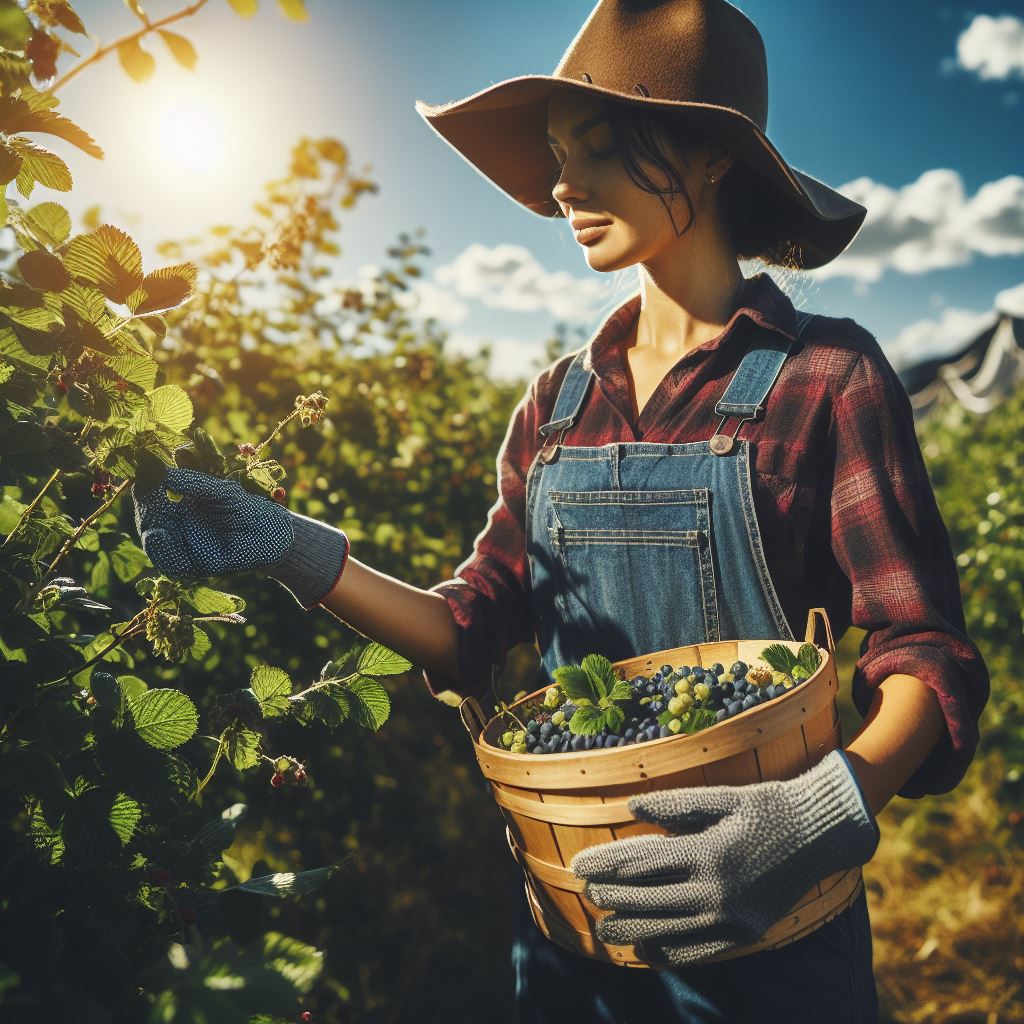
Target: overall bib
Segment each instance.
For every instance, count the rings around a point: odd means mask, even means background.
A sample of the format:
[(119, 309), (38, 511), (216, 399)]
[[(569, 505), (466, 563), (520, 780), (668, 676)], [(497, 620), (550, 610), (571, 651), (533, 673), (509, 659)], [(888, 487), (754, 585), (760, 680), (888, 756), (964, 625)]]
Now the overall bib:
[[(736, 437), (745, 419), (762, 419), (768, 396), (793, 345), (778, 333), (758, 328), (715, 412), (722, 418), (711, 440), (688, 443), (633, 442), (578, 447), (564, 443), (594, 379), (580, 352), (570, 363), (550, 420), (538, 430), (546, 442), (528, 470), (526, 490), (526, 535), (541, 663), (537, 687), (550, 685), (553, 670), (597, 651), (614, 661), (686, 644), (736, 638), (794, 639), (767, 568), (752, 496), (750, 442)], [(877, 1009), (866, 898), (863, 891), (855, 902), (834, 919), (794, 944), (729, 961), (661, 971), (616, 966), (562, 950), (535, 927), (521, 891), (516, 901), (517, 922), (512, 954), (518, 1019), (529, 1024), (683, 1022), (875, 1022)], [(719, 432), (730, 415), (740, 419), (731, 437)], [(812, 317), (798, 313), (797, 340)]]

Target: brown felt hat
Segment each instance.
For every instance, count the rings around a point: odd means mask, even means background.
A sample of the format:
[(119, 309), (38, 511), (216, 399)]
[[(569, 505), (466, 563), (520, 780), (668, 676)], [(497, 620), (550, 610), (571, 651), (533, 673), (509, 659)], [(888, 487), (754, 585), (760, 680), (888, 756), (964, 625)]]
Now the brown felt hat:
[(867, 213), (864, 207), (786, 162), (765, 135), (768, 106), (766, 53), (760, 33), (746, 15), (725, 0), (599, 0), (551, 75), (524, 75), (502, 81), (462, 99), (434, 106), (417, 99), (415, 109), (436, 133), (487, 179), (535, 214), (547, 217), (565, 216), (552, 194), (552, 176), (558, 164), (546, 141), (548, 99), (556, 90), (575, 89), (643, 108), (675, 109), (731, 150), (764, 187), (758, 203), (772, 204), (772, 221), (782, 225), (780, 237), (796, 246), (795, 261), (806, 270), (822, 266), (841, 254), (858, 231)]

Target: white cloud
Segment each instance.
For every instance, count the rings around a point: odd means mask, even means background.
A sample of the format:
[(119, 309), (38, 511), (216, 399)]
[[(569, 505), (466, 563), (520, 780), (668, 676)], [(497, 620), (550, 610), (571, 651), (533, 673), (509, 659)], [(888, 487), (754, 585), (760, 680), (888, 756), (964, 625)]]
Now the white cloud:
[(958, 65), (968, 71), (975, 72), (982, 80), (1006, 79), (1013, 75), (1024, 76), (1024, 20), (1011, 15), (994, 17), (980, 13), (974, 17), (970, 24), (957, 39), (956, 52)]
[(435, 271), (434, 278), (439, 285), (450, 287), (459, 297), (476, 300), (490, 308), (516, 312), (546, 312), (557, 319), (571, 321), (590, 321), (609, 297), (608, 285), (596, 278), (590, 280), (578, 278), (565, 271), (548, 272), (523, 246), (501, 244), (491, 248), (474, 242), (453, 260)]
[(937, 358), (949, 355), (964, 347), (980, 333), (994, 324), (994, 315), (991, 311), (981, 312), (965, 309), (947, 308), (938, 320), (923, 319), (906, 326), (892, 342), (881, 344), (890, 362), (897, 371), (931, 358)]
[(915, 276), (933, 270), (969, 264), (974, 256), (1024, 255), (1024, 176), (1009, 175), (981, 186), (972, 198), (966, 196), (961, 175), (952, 169), (933, 169), (922, 173), (918, 180), (896, 190), (864, 176), (840, 187), (839, 191), (868, 208), (867, 218), (849, 248), (832, 262), (812, 272), (819, 281), (833, 277), (849, 277), (861, 282), (876, 282), (889, 268)]
[(449, 289), (441, 288), (429, 280), (417, 281), (406, 293), (399, 293), (396, 300), (401, 307), (409, 311), (417, 318), (423, 320), (433, 317), (443, 326), (450, 326), (463, 322), (468, 315), (468, 307)]
[(545, 341), (526, 341), (513, 337), (494, 338), (487, 336), (452, 331), (445, 343), (446, 350), (453, 353), (476, 354), (485, 343), (491, 346), (491, 358), (488, 370), (492, 376), (507, 379), (529, 378), (536, 372), (533, 364), (545, 354)]
[(1024, 317), (1024, 283), (997, 293), (995, 300), (995, 307), (999, 311), (1015, 317)]

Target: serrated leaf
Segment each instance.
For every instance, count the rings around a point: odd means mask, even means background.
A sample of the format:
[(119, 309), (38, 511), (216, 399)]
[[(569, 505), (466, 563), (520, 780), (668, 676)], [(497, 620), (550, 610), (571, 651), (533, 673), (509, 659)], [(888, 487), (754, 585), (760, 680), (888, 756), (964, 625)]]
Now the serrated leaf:
[(142, 47), (137, 37), (132, 36), (120, 43), (117, 47), (118, 58), (121, 65), (131, 78), (138, 82), (144, 82), (150, 78), (155, 68), (155, 60), (151, 54)]
[(597, 654), (589, 654), (583, 658), (580, 664), (584, 671), (588, 672), (594, 680), (600, 692), (598, 696), (603, 697), (608, 695), (618, 678), (610, 661), (605, 656)]
[(552, 674), (554, 682), (561, 687), (566, 696), (572, 700), (583, 698), (596, 703), (605, 694), (600, 689), (594, 677), (580, 666), (574, 665), (556, 667)]
[(127, 233), (110, 224), (104, 224), (93, 231), (79, 235), (69, 241), (63, 256), (64, 264), (70, 274), (96, 286), (112, 301), (124, 303), (127, 296), (137, 287), (143, 278), (141, 254), (137, 244)]
[(193, 638), (189, 650), (189, 656), (195, 660), (200, 660), (212, 649), (212, 643), (207, 632), (197, 625), (193, 624), (192, 629)]
[(59, 246), (67, 239), (71, 229), (71, 220), (68, 211), (56, 202), (44, 202), (33, 207), (23, 215), (26, 226), (40, 242), (52, 248)]
[(246, 770), (258, 765), (261, 759), (260, 754), (261, 738), (259, 734), (252, 730), (241, 728), (230, 731), (226, 739), (225, 754), (232, 765), (238, 770)]
[(147, 275), (127, 297), (124, 303), (137, 315), (150, 314), (178, 307), (193, 294), (198, 268), (194, 263), (188, 261), (184, 263), (158, 269)]
[(608, 695), (608, 699), (614, 701), (621, 701), (631, 699), (633, 694), (631, 685), (628, 681), (621, 679), (616, 679)]
[(769, 664), (774, 670), (789, 673), (798, 663), (796, 655), (787, 647), (781, 644), (775, 643), (766, 647), (761, 651), (760, 658)]
[(17, 176), (17, 186), (22, 195), (26, 197), (30, 196), (34, 184), (38, 183), (53, 190), (65, 192), (71, 191), (73, 187), (73, 180), (71, 172), (66, 163), (59, 156), (32, 144), (29, 140), (22, 138), (11, 138), (8, 144), (21, 159), (21, 166)]
[(569, 728), (572, 733), (582, 735), (597, 735), (603, 730), (605, 717), (604, 711), (592, 704), (578, 707), (569, 720)]
[(613, 704), (605, 710), (604, 717), (609, 730), (616, 733), (620, 731), (625, 720), (625, 714), (622, 708), (618, 705)]
[(90, 155), (99, 159), (103, 159), (103, 151), (88, 134), (76, 124), (68, 119), (47, 109), (34, 110), (22, 99), (8, 96), (0, 98), (0, 129), (9, 135), (21, 132), (40, 132), (61, 137)]
[(390, 713), (390, 699), (384, 687), (376, 680), (365, 676), (361, 676), (346, 686), (352, 698), (353, 713), (357, 721), (362, 725), (375, 731), (386, 721)]
[(153, 421), (165, 428), (176, 433), (184, 433), (193, 420), (193, 409), (191, 400), (181, 388), (175, 385), (165, 385), (156, 389), (149, 394), (150, 404), (150, 415)]
[(150, 689), (130, 702), (135, 730), (143, 740), (158, 750), (170, 750), (184, 743), (194, 735), (198, 726), (198, 712), (191, 700), (177, 689)]
[(120, 848), (128, 844), (141, 817), (141, 808), (136, 801), (122, 792), (115, 793), (107, 788), (96, 788), (83, 792), (69, 803), (61, 829), (67, 858), (86, 864), (99, 863), (117, 854)]
[(198, 586), (182, 592), (184, 599), (202, 615), (227, 614), (239, 612), (245, 609), (245, 601), (240, 597), (204, 586)]
[(146, 391), (150, 391), (154, 388), (158, 367), (155, 361), (147, 356), (132, 354), (126, 354), (113, 357), (109, 363), (110, 369), (128, 382), (136, 385)]
[(254, 668), (251, 674), (250, 688), (258, 701), (264, 717), (275, 717), (287, 714), (289, 710), (289, 698), (292, 692), (292, 683), (287, 673), (280, 669), (267, 665), (262, 665)]
[(224, 811), (219, 819), (212, 820), (201, 827), (191, 841), (193, 847), (211, 858), (218, 858), (221, 852), (232, 846), (238, 825), (246, 810), (246, 804), (236, 803)]
[(328, 880), (333, 872), (333, 868), (326, 867), (297, 872), (282, 872), (251, 878), (247, 882), (231, 887), (233, 890), (280, 898), (302, 896), (316, 890)]
[(363, 650), (360, 655), (356, 666), (356, 670), (366, 675), (378, 676), (399, 674), (412, 669), (412, 663), (404, 657), (376, 642), (370, 642)]
[(804, 643), (798, 650), (797, 655), (798, 663), (806, 669), (812, 674), (817, 671), (821, 664), (821, 656), (816, 646), (812, 643)]

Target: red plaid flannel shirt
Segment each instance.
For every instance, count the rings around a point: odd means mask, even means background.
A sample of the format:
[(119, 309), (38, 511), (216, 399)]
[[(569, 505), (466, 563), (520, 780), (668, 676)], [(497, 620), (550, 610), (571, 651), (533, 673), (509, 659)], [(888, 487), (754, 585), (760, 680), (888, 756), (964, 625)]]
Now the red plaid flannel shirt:
[[(898, 794), (909, 798), (950, 791), (962, 779), (978, 743), (978, 721), (991, 689), (987, 665), (966, 632), (956, 562), (921, 453), (906, 392), (874, 337), (850, 318), (818, 317), (805, 331), (799, 347), (790, 353), (770, 394), (762, 421), (744, 423), (738, 435), (752, 442), (754, 500), (769, 570), (794, 637), (804, 636), (808, 607), (826, 607), (836, 643), (851, 624), (867, 631), (852, 681), (852, 698), (862, 717), (867, 714), (875, 688), (892, 673), (916, 675), (936, 692), (948, 727), (938, 745)], [(559, 387), (574, 353), (568, 353), (535, 376), (515, 409), (497, 457), (498, 495), (471, 553), (450, 579), (430, 588), (446, 597), (459, 630), (460, 686), (436, 672), (423, 672), (430, 693), (448, 690), (482, 697), (513, 645), (535, 641), (534, 614), (525, 543), (525, 480), (542, 440), (536, 431), (550, 419)], [(741, 359), (755, 324), (793, 338), (796, 309), (767, 272), (750, 278), (741, 295), (742, 303), (719, 336), (685, 354), (667, 373), (635, 422), (625, 350), (641, 309), (637, 293), (610, 314), (587, 343), (597, 379), (565, 441), (576, 446), (640, 440), (673, 444), (708, 440), (721, 419), (713, 412)], [(722, 431), (732, 434), (737, 421), (730, 417)]]

